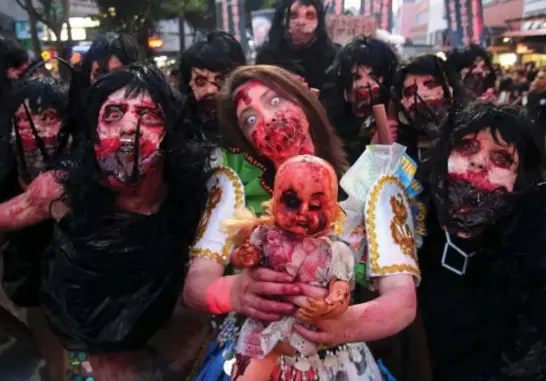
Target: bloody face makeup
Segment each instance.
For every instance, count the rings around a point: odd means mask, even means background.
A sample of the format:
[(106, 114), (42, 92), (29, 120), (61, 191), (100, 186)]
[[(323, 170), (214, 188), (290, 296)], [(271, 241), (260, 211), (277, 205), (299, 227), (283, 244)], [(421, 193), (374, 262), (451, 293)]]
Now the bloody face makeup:
[(488, 127), (476, 134), (472, 133), (464, 137), (461, 142), (451, 151), (448, 160), (447, 197), (445, 201), (450, 221), (444, 221), (446, 228), (466, 237), (478, 235), (488, 224), (495, 223), (509, 208), (506, 196), (514, 190), (519, 164), (519, 155), (514, 146), (506, 143), (498, 133), (494, 139)]
[[(15, 112), (13, 129), (11, 134), (12, 146), (15, 148), (19, 172), (28, 174), (29, 178), (24, 180), (33, 180), (41, 173), (48, 169), (49, 162), (57, 151), (59, 146), (59, 134), (61, 127), (62, 121), (56, 110), (52, 108), (43, 109), (39, 107), (32, 111), (27, 99)], [(37, 134), (43, 148), (43, 152), (40, 148), (40, 144), (36, 138), (35, 133)], [(20, 152), (18, 148), (18, 145), (24, 157), (20, 157)]]
[(335, 172), (331, 166), (323, 160), (313, 156), (306, 155), (293, 158), (283, 164), (276, 173), (274, 192), (273, 214), (277, 225), (283, 229), (298, 235), (312, 235), (323, 232), (331, 226), (338, 212), (337, 199), (337, 178)]
[(100, 76), (108, 73), (120, 68), (124, 66), (117, 56), (113, 56), (108, 59), (106, 67), (101, 67), (101, 64), (95, 60), (92, 64), (90, 76), (90, 82), (92, 83), (96, 81)]
[(301, 107), (295, 103), (285, 98), (269, 87), (257, 81), (250, 81), (239, 87), (235, 92), (234, 98), (239, 125), (245, 136), (249, 141), (259, 152), (267, 157), (278, 167), (286, 160), (295, 156), (305, 154), (314, 154), (315, 150), (309, 131), (309, 123), (307, 117)]
[(98, 165), (106, 178), (109, 185), (115, 188), (125, 185), (137, 183), (151, 171), (155, 169), (161, 158), (160, 147), (165, 135), (163, 113), (160, 107), (154, 103), (148, 93), (142, 93), (132, 98), (126, 97), (126, 89), (122, 88), (109, 96), (100, 109), (97, 127), (98, 140), (95, 144), (95, 153)]
[(372, 113), (372, 105), (379, 103), (380, 93), (380, 83), (382, 83), (382, 78), (376, 78), (373, 73), (373, 69), (367, 66), (355, 66), (352, 70), (352, 84), (350, 92), (345, 92), (345, 97), (346, 101), (351, 102), (353, 113), (357, 118), (364, 118), (370, 116)]
[[(441, 83), (432, 75), (421, 75), (407, 74), (403, 84), (401, 103), (403, 109), (399, 114), (400, 123), (409, 124), (416, 129), (426, 133), (428, 135), (434, 135), (438, 130), (442, 120), (447, 114), (447, 110), (449, 105)], [(450, 99), (452, 94), (449, 94)]]
[(312, 5), (305, 5), (297, 1), (295, 1), (290, 7), (287, 16), (287, 22), (288, 28), (287, 32), (289, 40), (294, 47), (303, 47), (308, 45), (314, 41), (316, 29), (318, 24), (318, 17), (316, 8)]
[(201, 118), (205, 122), (212, 120), (216, 120), (217, 102), (220, 89), (225, 79), (225, 75), (220, 73), (211, 71), (206, 69), (192, 68), (189, 85), (199, 106), (199, 113)]
[(482, 57), (477, 57), (475, 61), (473, 66), (469, 69), (463, 69), (461, 72), (461, 76), (463, 80), (463, 85), (474, 93), (474, 95), (479, 96), (483, 94), (487, 90), (485, 87), (484, 82), (486, 78), (490, 73), (490, 69), (487, 67), (486, 63)]

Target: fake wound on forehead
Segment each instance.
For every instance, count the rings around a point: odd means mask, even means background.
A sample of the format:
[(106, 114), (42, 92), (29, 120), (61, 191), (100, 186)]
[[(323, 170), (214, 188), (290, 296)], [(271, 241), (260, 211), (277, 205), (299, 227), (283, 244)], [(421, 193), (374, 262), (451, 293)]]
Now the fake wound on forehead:
[(257, 81), (253, 80), (247, 82), (239, 87), (234, 97), (234, 101), (237, 106), (242, 100), (246, 105), (250, 105), (252, 101), (250, 94), (251, 90), (259, 86), (263, 86), (262, 82)]

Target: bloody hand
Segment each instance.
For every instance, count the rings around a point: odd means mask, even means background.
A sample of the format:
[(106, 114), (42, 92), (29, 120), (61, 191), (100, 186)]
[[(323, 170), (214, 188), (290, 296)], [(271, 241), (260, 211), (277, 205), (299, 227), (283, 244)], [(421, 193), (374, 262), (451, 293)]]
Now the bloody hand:
[(234, 267), (241, 269), (246, 268), (251, 268), (257, 266), (259, 262), (260, 258), (260, 250), (255, 246), (251, 244), (249, 240), (248, 240), (239, 247), (240, 248), (235, 249), (232, 254), (231, 261)]
[(349, 294), (350, 286), (348, 282), (335, 279), (330, 282), (328, 295), (324, 298), (308, 298), (308, 305), (299, 309), (297, 313), (297, 318), (307, 322), (312, 322), (323, 319), (331, 319), (339, 316), (345, 312), (348, 308), (350, 299)]

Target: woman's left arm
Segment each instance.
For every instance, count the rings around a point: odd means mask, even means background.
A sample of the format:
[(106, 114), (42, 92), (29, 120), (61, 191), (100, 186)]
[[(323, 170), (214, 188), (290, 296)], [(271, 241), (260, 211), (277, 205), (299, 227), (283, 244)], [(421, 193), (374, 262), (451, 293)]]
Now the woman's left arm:
[(352, 306), (342, 315), (335, 319), (321, 321), (316, 323), (320, 331), (313, 331), (301, 325), (296, 325), (295, 330), (305, 338), (318, 344), (331, 345), (354, 342), (373, 341), (392, 336), (396, 334), (413, 322), (416, 314), (416, 300), (415, 281), (413, 276), (408, 274), (397, 274), (379, 278), (378, 283), (380, 296), (372, 301)]

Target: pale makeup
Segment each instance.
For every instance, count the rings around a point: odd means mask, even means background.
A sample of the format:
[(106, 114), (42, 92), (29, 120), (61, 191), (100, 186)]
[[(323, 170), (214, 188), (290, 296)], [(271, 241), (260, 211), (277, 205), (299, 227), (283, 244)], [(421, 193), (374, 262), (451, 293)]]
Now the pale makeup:
[(155, 104), (148, 93), (144, 92), (131, 99), (126, 96), (126, 89), (122, 88), (110, 95), (100, 109), (97, 130), (99, 140), (95, 146), (97, 159), (103, 168), (111, 172), (122, 180), (123, 176), (132, 171), (134, 156), (134, 148), (137, 126), (140, 119), (139, 154), (139, 169), (142, 174), (146, 173), (159, 157), (160, 145), (165, 136), (163, 114), (160, 106)]
[(288, 17), (288, 33), (294, 45), (305, 45), (313, 40), (315, 31), (318, 25), (318, 18), (316, 8), (312, 5), (304, 5), (297, 1), (290, 6)]
[[(25, 104), (30, 113), (31, 118), (37, 133), (44, 140), (56, 138), (59, 133), (61, 126), (61, 120), (55, 109), (51, 108), (45, 109), (39, 109), (33, 113), (30, 108), (28, 100), (25, 100), (24, 104)], [(23, 142), (24, 148), (36, 148), (36, 144), (29, 119), (27, 113), (23, 104), (21, 104), (15, 114), (15, 121), (18, 132)], [(15, 139), (15, 131), (12, 131), (12, 138)], [(26, 145), (30, 143), (30, 147)]]
[[(110, 57), (107, 64), (107, 68), (108, 72), (111, 72), (124, 66), (117, 56), (114, 56)], [(96, 81), (100, 76), (102, 74), (101, 71), (99, 63), (97, 61), (93, 61), (90, 76), (90, 82), (92, 83)]]
[(453, 150), (448, 159), (448, 171), (449, 175), (459, 178), (473, 184), (477, 188), (492, 191), (499, 188), (503, 188), (509, 192), (513, 191), (517, 175), (517, 170), (519, 163), (519, 155), (514, 146), (505, 142), (499, 134), (496, 142), (492, 135), (490, 129), (485, 129), (476, 134), (470, 134), (464, 137), (462, 145)]
[[(352, 70), (352, 76), (353, 80), (352, 87), (353, 92), (357, 91), (360, 89), (367, 91), (371, 88), (373, 93), (374, 92), (379, 89), (379, 85), (382, 81), (382, 77), (376, 78), (373, 77), (373, 69), (368, 66), (355, 66)], [(354, 94), (348, 94), (346, 91), (345, 96), (346, 101), (353, 101), (354, 97)]]
[(477, 57), (471, 69), (469, 68), (465, 68), (461, 70), (461, 75), (463, 78), (470, 72), (470, 70), (473, 75), (481, 75), (482, 77), (486, 77), (490, 72), (489, 68), (487, 66), (485, 61), (481, 57)]
[(415, 102), (415, 95), (417, 92), (424, 101), (439, 100), (444, 98), (444, 92), (442, 86), (432, 75), (420, 75), (408, 74), (404, 80), (402, 94), (402, 103), (406, 108), (410, 108)]
[(212, 97), (217, 98), (221, 87), (224, 81), (225, 77), (223, 74), (206, 69), (192, 68), (191, 72), (191, 76), (189, 84), (193, 92), (194, 96), (197, 101), (207, 97)]

